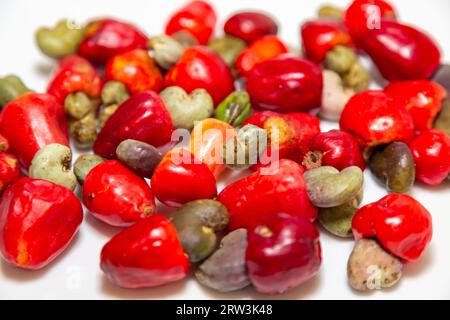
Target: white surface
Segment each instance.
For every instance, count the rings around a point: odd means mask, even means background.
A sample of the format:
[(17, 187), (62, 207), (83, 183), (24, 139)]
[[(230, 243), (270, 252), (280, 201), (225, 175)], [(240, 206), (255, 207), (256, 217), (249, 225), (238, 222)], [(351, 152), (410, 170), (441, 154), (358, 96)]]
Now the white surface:
[[(0, 261), (0, 298), (38, 298), (101, 299), (105, 298), (146, 299), (192, 299), (237, 298), (261, 299), (269, 298), (258, 294), (250, 288), (232, 294), (219, 294), (199, 286), (192, 277), (164, 287), (140, 290), (126, 290), (115, 287), (104, 278), (99, 268), (99, 253), (105, 242), (119, 230), (108, 226), (86, 215), (78, 235), (66, 252), (47, 268), (33, 272), (16, 269)], [(34, 45), (33, 36), (34, 30), (41, 25), (50, 25), (60, 18), (67, 17), (84, 21), (89, 18), (108, 15), (134, 22), (149, 34), (160, 34), (167, 17), (183, 0), (162, 1), (84, 0), (68, 1), (0, 0), (0, 75), (15, 73), (22, 77), (27, 85), (36, 90), (45, 90), (53, 61), (47, 60)], [(353, 245), (352, 240), (339, 240), (322, 231), (323, 265), (318, 276), (301, 287), (283, 295), (270, 298), (294, 299), (397, 299), (450, 298), (450, 260), (448, 248), (450, 244), (450, 216), (449, 211), (450, 185), (448, 183), (435, 188), (416, 186), (411, 194), (417, 199), (432, 213), (434, 232), (432, 244), (419, 262), (406, 266), (401, 282), (390, 290), (360, 295), (349, 288), (346, 278), (346, 264)], [(281, 37), (290, 43), (299, 45), (299, 25), (304, 20), (314, 17), (318, 6), (324, 2), (346, 5), (349, 1), (240, 0), (214, 0), (222, 22), (234, 9), (257, 8), (271, 12), (281, 23)], [(403, 21), (412, 23), (429, 32), (439, 42), (444, 54), (444, 61), (449, 61), (450, 47), (447, 34), (450, 27), (448, 16), (450, 0), (429, 0), (425, 5), (423, 0), (393, 0)], [(385, 195), (386, 191), (376, 183), (366, 170), (365, 195), (364, 203), (373, 202)], [(321, 126), (324, 131), (334, 128), (335, 124), (325, 123)]]

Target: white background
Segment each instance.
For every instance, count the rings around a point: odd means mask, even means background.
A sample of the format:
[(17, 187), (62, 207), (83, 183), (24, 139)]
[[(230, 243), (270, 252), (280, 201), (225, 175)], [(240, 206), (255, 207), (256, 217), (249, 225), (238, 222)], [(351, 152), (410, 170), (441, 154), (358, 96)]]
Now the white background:
[[(0, 298), (47, 298), (94, 299), (111, 298), (138, 299), (226, 299), (230, 298), (259, 299), (268, 298), (258, 294), (251, 288), (228, 294), (219, 294), (199, 286), (192, 277), (170, 285), (154, 289), (128, 290), (117, 288), (104, 278), (99, 268), (99, 254), (103, 244), (118, 231), (86, 215), (79, 233), (67, 251), (47, 268), (34, 272), (19, 270), (9, 266), (4, 261), (0, 261)], [(167, 17), (183, 0), (149, 0), (145, 1), (127, 0), (74, 0), (70, 1), (30, 0), (0, 0), (0, 76), (12, 73), (18, 74), (28, 86), (38, 91), (45, 89), (53, 62), (41, 55), (34, 43), (34, 30), (42, 25), (51, 25), (62, 17), (74, 18), (83, 22), (87, 19), (100, 16), (112, 16), (134, 22), (150, 35), (161, 33)], [(269, 298), (295, 299), (413, 299), (450, 298), (450, 211), (450, 184), (445, 184), (435, 188), (416, 186), (411, 194), (421, 202), (433, 214), (434, 234), (432, 243), (420, 261), (405, 267), (402, 281), (392, 289), (374, 293), (362, 294), (351, 291), (346, 280), (346, 264), (353, 245), (353, 240), (339, 240), (322, 231), (323, 264), (319, 275), (301, 287), (283, 295)], [(291, 44), (299, 46), (299, 25), (303, 20), (314, 17), (321, 1), (267, 0), (214, 0), (213, 2), (219, 13), (220, 23), (235, 9), (256, 8), (268, 11), (280, 21), (282, 38)], [(412, 23), (432, 34), (442, 48), (444, 61), (449, 62), (450, 44), (448, 40), (450, 0), (393, 0), (401, 20)], [(375, 201), (386, 194), (385, 190), (374, 182), (370, 173), (366, 170), (365, 195), (364, 203)], [(336, 124), (322, 123), (322, 130), (334, 128)], [(345, 6), (349, 1), (327, 1)]]

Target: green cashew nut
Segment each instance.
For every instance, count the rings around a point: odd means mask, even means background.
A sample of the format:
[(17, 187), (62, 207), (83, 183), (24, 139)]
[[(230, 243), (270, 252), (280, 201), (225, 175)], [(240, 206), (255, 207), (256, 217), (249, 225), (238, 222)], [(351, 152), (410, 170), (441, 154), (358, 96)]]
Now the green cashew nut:
[(6, 106), (9, 102), (23, 94), (32, 91), (28, 88), (27, 88), (20, 78), (15, 75), (8, 75), (0, 79), (0, 108)]
[(104, 84), (101, 94), (101, 100), (104, 106), (115, 105), (120, 105), (130, 97), (130, 95), (124, 84), (118, 81), (109, 81)]
[(211, 40), (208, 46), (210, 48), (218, 54), (222, 59), (229, 67), (233, 67), (238, 56), (247, 46), (246, 42), (241, 39), (232, 36), (226, 35), (225, 36)]
[(119, 107), (119, 105), (115, 104), (111, 104), (113, 105), (104, 106), (101, 108), (98, 114), (97, 125), (98, 130), (99, 130), (104, 126), (107, 121), (116, 111)]
[(83, 184), (87, 175), (94, 167), (103, 162), (107, 159), (104, 159), (104, 158), (94, 154), (84, 154), (79, 156), (76, 160), (74, 164), (74, 174), (75, 174), (78, 181), (81, 185)]
[(76, 186), (77, 182), (75, 174), (70, 170), (71, 165), (72, 153), (69, 147), (59, 144), (49, 144), (39, 150), (35, 155), (29, 168), (29, 177), (33, 178), (44, 179), (63, 186), (73, 191)]
[(94, 142), (96, 138), (97, 134), (97, 125), (95, 112), (90, 112), (80, 120), (72, 121), (69, 124), (70, 132), (77, 146), (78, 147), (83, 149), (90, 148)]
[(239, 127), (250, 116), (251, 112), (251, 106), (249, 94), (245, 91), (236, 91), (232, 93), (219, 104), (216, 110), (215, 117), (217, 119), (228, 123), (234, 127)]
[(86, 116), (94, 107), (94, 105), (89, 96), (82, 92), (77, 92), (67, 95), (67, 96), (64, 102), (64, 106), (66, 114), (67, 114), (73, 118), (79, 120)]
[(167, 70), (171, 69), (178, 61), (183, 53), (184, 52), (184, 48), (178, 41), (171, 37), (164, 35), (153, 37), (149, 40), (149, 47), (153, 52), (155, 61), (162, 69)]
[(329, 18), (333, 19), (342, 20), (344, 16), (344, 10), (338, 7), (330, 5), (324, 5), (319, 8), (318, 12), (318, 16), (321, 18)]
[(440, 130), (448, 135), (450, 135), (450, 99), (449, 101), (448, 99), (443, 102), (441, 111), (436, 119), (434, 126), (436, 129)]
[(327, 53), (325, 59), (324, 63), (326, 68), (336, 72), (341, 75), (342, 75), (348, 72), (353, 64), (357, 62), (358, 58), (356, 54), (353, 49), (346, 46), (341, 45), (337, 45)]

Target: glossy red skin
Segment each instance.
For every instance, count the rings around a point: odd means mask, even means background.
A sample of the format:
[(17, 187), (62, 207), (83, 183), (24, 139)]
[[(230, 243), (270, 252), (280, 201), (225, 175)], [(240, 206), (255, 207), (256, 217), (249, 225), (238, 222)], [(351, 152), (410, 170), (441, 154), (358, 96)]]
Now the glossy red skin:
[(384, 90), (387, 94), (402, 103), (411, 114), (413, 119), (416, 130), (421, 131), (432, 128), (435, 119), (441, 108), (443, 100), (447, 97), (447, 92), (442, 86), (437, 83), (430, 80), (408, 80), (410, 81), (393, 82), (386, 86)]
[(261, 63), (254, 68), (247, 79), (247, 90), (251, 97), (252, 105), (255, 107), (283, 113), (296, 112), (305, 112), (321, 106), (322, 86), (322, 72), (320, 66), (304, 59), (287, 55), (283, 55), (278, 57)]
[(346, 168), (352, 166), (357, 166), (363, 170), (365, 169), (365, 163), (357, 139), (347, 132), (339, 130), (330, 130), (330, 131), (317, 134), (312, 140), (310, 146), (310, 151), (322, 155), (321, 166), (331, 166), (341, 171)]
[(19, 163), (17, 159), (14, 155), (4, 152), (0, 152), (0, 193), (5, 190), (8, 185), (19, 179), (21, 175), (20, 170)]
[(63, 106), (57, 102), (53, 96), (47, 94), (27, 93), (15, 99), (4, 107), (0, 115), (0, 133), (10, 142), (10, 150), (19, 160), (27, 170), (36, 152), (47, 144), (56, 143), (69, 146), (67, 124)]
[(288, 52), (288, 48), (284, 44), (277, 36), (273, 35), (267, 35), (269, 36), (264, 36), (258, 39), (253, 42), (246, 48), (240, 53), (236, 60), (235, 64), (235, 68), (238, 72), (239, 76), (244, 77), (248, 77), (250, 73), (254, 68), (257, 65), (263, 62), (271, 59)]
[[(316, 117), (312, 115), (303, 113), (296, 113), (284, 114), (268, 111), (263, 111), (250, 116), (243, 125), (252, 124), (265, 129), (269, 135), (269, 139), (273, 139), (271, 131), (278, 129), (279, 135), (279, 146), (278, 150), (280, 159), (289, 159), (301, 163), (304, 157), (309, 150), (309, 146), (314, 136), (320, 132), (320, 120)], [(274, 151), (269, 148), (266, 155), (270, 156)]]
[(151, 189), (145, 180), (134, 173), (116, 160), (108, 160), (94, 167), (88, 174), (83, 185), (82, 195), (84, 204), (91, 214), (101, 221), (113, 226), (124, 227), (129, 226), (140, 220), (148, 217), (156, 212), (154, 197)]
[(161, 90), (163, 83), (163, 79), (160, 71), (146, 51), (142, 49), (136, 49), (113, 57), (107, 64), (105, 70), (105, 74), (106, 80), (115, 80), (123, 83), (131, 94), (151, 90), (158, 92)]
[(160, 215), (156, 215), (142, 220), (132, 226), (125, 229), (112, 238), (103, 248), (101, 254), (101, 268), (109, 280), (121, 287), (126, 288), (133, 288), (156, 287), (182, 279), (188, 274), (189, 268), (189, 262), (187, 257), (183, 250), (177, 235), (175, 228), (168, 219)]
[(184, 51), (179, 61), (165, 76), (165, 87), (178, 86), (183, 88), (188, 93), (198, 88), (202, 88), (208, 91), (213, 99), (215, 106), (222, 101), (234, 90), (234, 82), (233, 77), (229, 68), (218, 55), (208, 48), (199, 46), (194, 46)]
[(7, 139), (2, 135), (0, 133), (0, 151), (5, 152), (7, 152), (9, 149), (9, 143)]
[(185, 31), (194, 36), (201, 45), (206, 45), (208, 42), (214, 30), (217, 20), (217, 16), (213, 7), (208, 3), (204, 1), (200, 1), (192, 1), (187, 4), (174, 13), (170, 18), (166, 26), (165, 31), (166, 35), (172, 35), (177, 32), (181, 31)]
[(102, 19), (91, 22), (86, 29), (85, 37), (79, 47), (78, 53), (93, 63), (98, 64), (104, 64), (115, 55), (136, 49), (147, 49), (148, 38), (145, 34), (133, 25), (114, 19)]
[(429, 129), (431, 130), (424, 131), (414, 138), (409, 145), (415, 161), (416, 167), (416, 180), (426, 184), (434, 186), (442, 183), (450, 174), (450, 139), (448, 135), (436, 129)]
[(54, 260), (70, 243), (83, 219), (83, 211), (79, 200), (69, 189), (45, 180), (26, 178), (21, 178), (6, 189), (2, 196), (0, 204), (0, 252), (5, 260), (18, 267), (28, 269), (39, 269), (44, 267)]
[(301, 34), (303, 49), (307, 58), (312, 61), (318, 63), (323, 62), (329, 50), (333, 49), (337, 45), (352, 47), (352, 41), (350, 35), (344, 29), (341, 23), (334, 20), (327, 20), (322, 20), (310, 21), (303, 24), (301, 28)]
[[(169, 151), (155, 170), (151, 180), (152, 189), (157, 199), (166, 205), (172, 207), (178, 207), (190, 201), (202, 199), (210, 199), (216, 197), (217, 193), (217, 189), (216, 180), (213, 174), (206, 165), (195, 159), (192, 153), (184, 149), (176, 149)], [(176, 160), (183, 159), (189, 160), (184, 162)]]
[(274, 19), (265, 13), (253, 11), (245, 11), (236, 13), (229, 18), (225, 23), (224, 28), (225, 33), (227, 34), (241, 39), (248, 43), (250, 43), (261, 37), (268, 35), (276, 35), (278, 32), (278, 26)]
[(157, 147), (161, 146), (170, 141), (173, 129), (171, 117), (165, 106), (163, 101), (158, 94), (152, 91), (146, 91), (134, 95), (122, 104), (112, 116), (107, 121), (104, 126), (98, 134), (93, 147), (95, 153), (106, 158), (112, 159), (116, 158), (116, 147), (124, 140), (129, 139), (133, 139), (147, 143)]
[(441, 54), (439, 49), (434, 41), (424, 33), (414, 28), (399, 23), (395, 21), (382, 21), (380, 28), (368, 31), (364, 35), (360, 40), (360, 44), (362, 48), (372, 59), (385, 79), (391, 81), (408, 80), (427, 79), (436, 71), (440, 64)]
[(64, 104), (65, 99), (69, 94), (77, 92), (82, 92), (94, 99), (99, 98), (100, 96), (103, 85), (103, 81), (97, 70), (85, 59), (76, 55), (72, 55), (64, 58), (60, 61), (51, 81), (50, 82), (47, 91), (49, 94), (53, 95), (60, 104)]
[(340, 124), (340, 129), (349, 133), (357, 138), (359, 145), (363, 148), (386, 144), (396, 141), (401, 141), (407, 143), (414, 137), (414, 126), (412, 117), (405, 107), (387, 95), (383, 91), (377, 90), (367, 90), (354, 95), (347, 103), (341, 115)]
[(234, 230), (240, 228), (246, 228), (250, 230), (258, 225), (262, 221), (280, 212), (284, 212), (293, 216), (305, 218), (313, 222), (317, 215), (317, 208), (313, 206), (308, 197), (306, 189), (306, 183), (303, 176), (304, 170), (300, 165), (290, 160), (283, 159), (269, 168), (264, 168), (265, 174), (261, 173), (261, 169), (247, 177), (239, 180), (229, 185), (218, 195), (217, 200), (226, 206), (229, 212), (229, 221), (228, 230)]
[(392, 254), (400, 258), (405, 262), (412, 262), (418, 260), (431, 240), (432, 236), (432, 219), (430, 213), (417, 201), (413, 198), (405, 194), (391, 194), (384, 197), (378, 201), (367, 205), (359, 209), (352, 220), (352, 227), (356, 240), (363, 238), (376, 238), (384, 248)]
[(319, 238), (319, 233), (313, 223), (306, 219), (292, 216), (283, 213), (279, 213), (260, 221), (258, 226), (249, 233), (247, 250), (246, 251), (246, 263), (249, 277), (253, 285), (257, 291), (266, 294), (279, 294), (296, 287), (302, 284), (316, 275), (321, 265), (321, 248)]

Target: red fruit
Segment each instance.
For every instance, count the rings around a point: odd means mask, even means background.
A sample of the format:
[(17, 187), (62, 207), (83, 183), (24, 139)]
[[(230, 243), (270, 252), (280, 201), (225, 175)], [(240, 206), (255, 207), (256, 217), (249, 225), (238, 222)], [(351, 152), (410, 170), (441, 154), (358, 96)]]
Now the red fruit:
[(332, 130), (327, 132), (317, 134), (312, 140), (310, 146), (310, 152), (307, 153), (302, 164), (308, 169), (316, 168), (322, 166), (330, 166), (334, 167), (340, 171), (351, 166), (357, 166), (363, 170), (365, 169), (365, 164), (357, 139), (348, 133), (340, 130)]
[(401, 24), (395, 21), (382, 21), (380, 28), (368, 31), (364, 35), (360, 41), (360, 45), (372, 59), (383, 76), (390, 81), (406, 80), (427, 79), (434, 73), (440, 64), (441, 53), (439, 49), (432, 39), (420, 31), (412, 27)]
[(103, 84), (103, 80), (98, 72), (88, 61), (81, 57), (76, 55), (72, 55), (66, 57), (59, 62), (57, 69), (50, 82), (47, 91), (48, 93), (54, 96), (59, 103), (64, 104), (64, 100), (69, 94), (77, 92), (82, 92), (94, 99), (99, 98), (100, 96)]
[(224, 30), (226, 34), (239, 38), (249, 43), (253, 42), (257, 39), (267, 35), (276, 35), (278, 31), (278, 26), (274, 19), (268, 15), (264, 13), (251, 11), (243, 11), (245, 12), (240, 12), (233, 15), (227, 20), (224, 26)]
[(0, 252), (5, 260), (18, 267), (28, 269), (40, 269), (52, 262), (70, 243), (83, 219), (83, 211), (79, 200), (69, 189), (45, 180), (22, 178), (13, 184), (3, 193), (0, 204)]
[(286, 55), (285, 55), (263, 62), (255, 67), (250, 74), (247, 81), (247, 90), (251, 97), (252, 104), (256, 107), (284, 113), (293, 112), (305, 112), (315, 108), (320, 107), (322, 95), (322, 72), (320, 66), (304, 59)]
[(206, 164), (202, 163), (198, 160), (188, 151), (184, 149), (175, 149), (168, 152), (155, 170), (151, 180), (152, 188), (157, 199), (166, 205), (173, 207), (178, 207), (186, 203), (194, 200), (214, 198), (217, 194), (217, 189), (215, 177)]
[(93, 216), (106, 223), (115, 226), (123, 227), (131, 225), (137, 221), (148, 217), (154, 214), (156, 209), (152, 192), (146, 181), (128, 169), (118, 161), (114, 160), (108, 160), (94, 167), (88, 174), (83, 185), (83, 203)]
[(0, 152), (7, 152), (9, 149), (9, 143), (7, 139), (2, 135), (0, 133)]
[(341, 115), (340, 124), (340, 128), (356, 137), (361, 147), (371, 147), (396, 141), (408, 142), (411, 141), (414, 135), (414, 124), (411, 116), (404, 106), (393, 99), (380, 90), (367, 90), (354, 95), (347, 103)]
[(107, 121), (99, 133), (93, 147), (95, 153), (104, 157), (112, 159), (116, 157), (116, 147), (124, 140), (129, 139), (133, 139), (147, 143), (157, 147), (161, 146), (170, 141), (173, 129), (171, 117), (165, 106), (163, 101), (158, 94), (152, 91), (148, 91), (135, 94), (121, 105), (117, 110)]
[(429, 185), (437, 185), (443, 182), (450, 175), (450, 139), (448, 135), (436, 129), (433, 129), (424, 131), (411, 141), (409, 145), (415, 161), (416, 167), (416, 180)]
[(405, 106), (412, 116), (416, 130), (420, 131), (432, 128), (435, 119), (441, 108), (443, 100), (446, 98), (447, 94), (446, 90), (440, 85), (430, 80), (412, 80), (408, 81), (394, 82), (385, 87), (384, 92)]
[(165, 76), (165, 86), (180, 86), (189, 93), (198, 88), (202, 88), (208, 91), (216, 105), (225, 99), (234, 89), (234, 82), (233, 77), (229, 68), (218, 55), (208, 48), (199, 46), (189, 48), (185, 51), (178, 62)]
[(20, 169), (19, 164), (17, 159), (14, 155), (4, 152), (0, 152), (0, 194), (5, 190), (8, 185), (14, 182), (20, 178)]
[(48, 144), (55, 143), (61, 144), (69, 146), (67, 125), (63, 106), (57, 102), (53, 96), (46, 94), (29, 93), (16, 98), (4, 107), (0, 115), (0, 133), (9, 141), (11, 152), (18, 157), (21, 164), (26, 168), (28, 168), (36, 152)]
[(147, 36), (141, 31), (133, 25), (114, 19), (102, 19), (91, 22), (87, 27), (85, 33), (85, 37), (79, 48), (79, 54), (95, 64), (104, 64), (111, 58), (116, 55), (135, 49), (146, 49), (148, 41)]
[(164, 217), (160, 215), (156, 215), (142, 220), (132, 226), (125, 229), (112, 238), (103, 248), (101, 254), (101, 268), (109, 280), (121, 287), (126, 288), (133, 288), (154, 287), (159, 286), (182, 279), (187, 275), (189, 268), (189, 262), (187, 257), (183, 250), (177, 235), (175, 227)]
[(168, 36), (181, 31), (187, 32), (195, 38), (200, 44), (205, 45), (207, 44), (214, 30), (217, 21), (217, 17), (214, 8), (208, 3), (204, 1), (191, 1), (176, 12), (169, 20), (166, 26), (165, 32)]
[(288, 49), (278, 37), (273, 35), (269, 35), (260, 38), (256, 40), (240, 53), (235, 62), (235, 67), (241, 77), (248, 77), (250, 73), (254, 68), (254, 67), (262, 62), (266, 61), (288, 52)]
[(281, 160), (270, 167), (261, 169), (247, 177), (233, 183), (228, 186), (218, 195), (217, 200), (224, 204), (227, 208), (229, 212), (229, 230), (234, 230), (240, 228), (246, 228), (250, 231), (262, 221), (280, 212), (284, 212), (291, 215), (301, 217), (313, 221), (317, 215), (317, 209), (311, 203), (308, 197), (306, 189), (306, 183), (303, 176), (304, 170), (301, 166), (290, 160)]
[(312, 61), (319, 63), (323, 62), (329, 50), (333, 49), (336, 45), (352, 46), (352, 41), (350, 35), (346, 32), (341, 24), (333, 20), (320, 20), (318, 21), (310, 21), (303, 24), (301, 28), (301, 33), (303, 48), (307, 58)]
[(249, 277), (256, 290), (262, 293), (269, 294), (274, 294), (281, 293), (298, 286), (302, 284), (316, 275), (321, 265), (321, 249), (318, 232), (314, 225), (306, 219), (292, 216), (283, 213), (279, 213), (266, 218), (259, 222), (257, 227), (253, 231), (249, 233), (247, 250), (246, 251), (246, 263)]
[(387, 251), (407, 262), (411, 262), (419, 259), (432, 237), (432, 221), (430, 213), (417, 201), (413, 198), (404, 194), (391, 194), (383, 198), (376, 202), (367, 205), (359, 209), (353, 219), (352, 226), (356, 240), (363, 238), (376, 238)]

